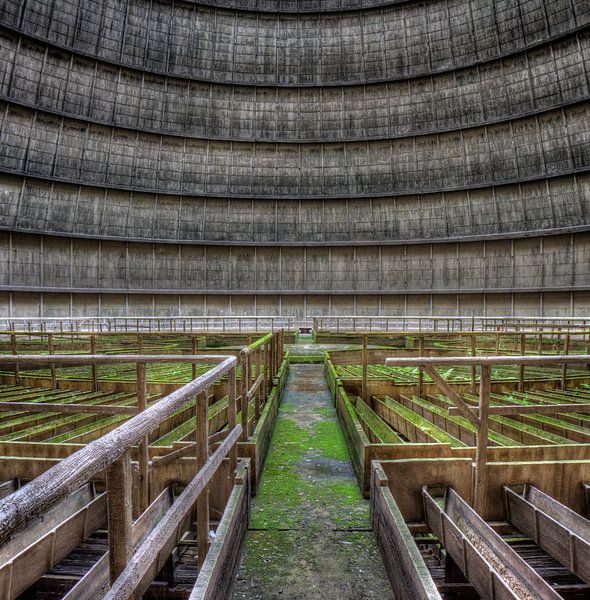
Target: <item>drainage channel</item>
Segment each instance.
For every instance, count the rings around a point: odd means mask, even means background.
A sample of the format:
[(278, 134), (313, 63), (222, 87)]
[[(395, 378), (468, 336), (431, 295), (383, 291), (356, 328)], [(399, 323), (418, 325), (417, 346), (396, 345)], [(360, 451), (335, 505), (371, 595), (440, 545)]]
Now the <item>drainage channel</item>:
[(233, 591), (233, 600), (246, 600), (278, 598), (287, 599), (393, 599), (392, 593), (370, 523), (369, 501), (362, 497), (351, 464), (345, 442), (323, 373), (323, 365), (315, 364), (292, 365), (257, 496), (253, 499), (249, 527)]

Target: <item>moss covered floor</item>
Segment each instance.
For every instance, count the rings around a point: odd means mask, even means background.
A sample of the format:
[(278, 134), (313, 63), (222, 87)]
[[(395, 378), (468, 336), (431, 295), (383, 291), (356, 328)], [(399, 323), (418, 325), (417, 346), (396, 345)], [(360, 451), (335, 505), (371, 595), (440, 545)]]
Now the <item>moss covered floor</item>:
[(233, 599), (354, 599), (377, 598), (388, 600), (393, 598), (370, 524), (369, 501), (362, 498), (352, 468), (345, 443), (323, 374), (322, 365), (293, 365), (287, 385), (257, 496), (253, 499), (250, 522), (241, 563), (234, 586)]

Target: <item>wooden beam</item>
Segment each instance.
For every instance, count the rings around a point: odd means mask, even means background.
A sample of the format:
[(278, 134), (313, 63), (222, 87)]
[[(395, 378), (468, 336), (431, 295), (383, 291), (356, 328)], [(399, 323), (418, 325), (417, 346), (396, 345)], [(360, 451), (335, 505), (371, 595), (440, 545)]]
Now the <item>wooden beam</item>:
[[(443, 366), (466, 365), (466, 366), (487, 364), (493, 366), (500, 365), (517, 365), (522, 364), (534, 366), (545, 365), (559, 365), (564, 363), (571, 364), (587, 364), (590, 360), (590, 355), (585, 354), (581, 355), (572, 355), (516, 356), (489, 356), (467, 357), (463, 356), (447, 357), (429, 357), (427, 360), (429, 365), (436, 366)], [(426, 364), (424, 358), (415, 357), (413, 358), (406, 358), (390, 357), (385, 360), (386, 366), (411, 366), (415, 367)]]
[(491, 365), (482, 365), (480, 376), (479, 407), (479, 426), (477, 431), (476, 448), (474, 502), (477, 511), (481, 512), (486, 497), (487, 483), (486, 467), (487, 463), (488, 431), (488, 415), (491, 386)]
[(39, 413), (52, 412), (68, 414), (91, 414), (114, 415), (122, 414), (125, 415), (136, 415), (138, 411), (134, 406), (91, 405), (71, 404), (39, 403), (17, 402), (0, 402), (0, 412), (7, 412), (20, 411), (34, 413)]
[(125, 568), (131, 556), (132, 548), (132, 482), (130, 454), (128, 450), (123, 456), (108, 466), (106, 479), (107, 485), (108, 532), (109, 552), (110, 580), (112, 584)]
[[(488, 412), (489, 415), (508, 415), (531, 414), (545, 414), (547, 415), (561, 413), (581, 413), (585, 414), (590, 413), (590, 404), (556, 404), (548, 405), (537, 405), (493, 406), (489, 407)], [(456, 416), (463, 413), (456, 407), (449, 407), (448, 412), (449, 416)], [(479, 416), (479, 407), (470, 407), (469, 409), (475, 416)]]
[(467, 419), (477, 428), (479, 428), (479, 419), (474, 414), (469, 406), (461, 397), (438, 373), (431, 364), (423, 364), (423, 368), (428, 374), (443, 394), (444, 394), (453, 402), (454, 402), (461, 415)]
[[(207, 394), (199, 394), (196, 398), (196, 440), (197, 472), (203, 469), (209, 457), (208, 412), (208, 401)], [(208, 547), (209, 517), (209, 490), (206, 484), (197, 499), (197, 521), (196, 525), (197, 529), (197, 540), (198, 548), (197, 563), (199, 568), (204, 562)]]

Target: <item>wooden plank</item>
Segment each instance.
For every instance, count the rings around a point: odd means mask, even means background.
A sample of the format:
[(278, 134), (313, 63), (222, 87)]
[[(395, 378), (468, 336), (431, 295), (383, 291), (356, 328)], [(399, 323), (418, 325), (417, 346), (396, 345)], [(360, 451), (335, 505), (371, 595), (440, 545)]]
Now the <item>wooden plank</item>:
[(196, 582), (191, 593), (189, 600), (224, 600), (229, 597), (229, 592), (232, 586), (234, 574), (240, 555), (242, 543), (247, 530), (250, 496), (248, 465), (243, 463), (250, 461), (242, 461), (236, 480), (236, 484), (233, 489), (227, 503), (220, 523), (217, 529), (215, 538), (200, 571)]
[(571, 355), (516, 356), (490, 356), (468, 357), (463, 356), (449, 357), (429, 357), (426, 363), (424, 358), (392, 358), (386, 358), (385, 362), (386, 366), (410, 366), (415, 367), (424, 366), (427, 364), (434, 366), (443, 366), (464, 365), (469, 366), (486, 364), (494, 366), (509, 365), (518, 365), (522, 364), (534, 366), (544, 365), (579, 364), (590, 362), (590, 355)]
[(590, 521), (563, 505), (533, 486), (525, 485), (521, 495), (509, 487), (503, 487), (507, 510), (507, 520), (533, 540), (538, 545), (586, 583), (590, 583)]
[[(507, 415), (530, 414), (542, 414), (549, 415), (559, 413), (590, 413), (590, 404), (552, 404), (534, 405), (492, 406), (488, 410), (488, 415)], [(449, 416), (456, 416), (463, 413), (456, 407), (449, 407), (448, 412)], [(479, 416), (479, 408), (475, 407), (469, 407), (475, 416)]]
[[(63, 600), (94, 600), (100, 597), (109, 584), (109, 552), (107, 551), (99, 560), (76, 584), (64, 597)], [(134, 549), (144, 541), (172, 504), (172, 497), (170, 488), (165, 488), (143, 514), (132, 524), (132, 543)]]
[(489, 600), (514, 598), (520, 600), (559, 600), (560, 596), (497, 534), (450, 487), (445, 490), (444, 507), (440, 506), (427, 488), (423, 488), (422, 495), (425, 507), (426, 519), (434, 534), (438, 536), (447, 551), (481, 596)]
[[(208, 398), (206, 393), (197, 395), (196, 400), (196, 445), (197, 473), (205, 466), (209, 457), (208, 402)], [(197, 563), (199, 567), (203, 564), (208, 548), (209, 516), (209, 492), (208, 485), (205, 485), (197, 500), (196, 512), (197, 514), (197, 542), (198, 548)]]
[(114, 415), (122, 414), (131, 415), (136, 415), (138, 411), (135, 407), (129, 406), (91, 405), (71, 404), (39, 403), (21, 402), (0, 402), (0, 412), (16, 412), (20, 411), (32, 413), (40, 413), (51, 412), (67, 414), (91, 414)]
[(461, 397), (438, 373), (431, 364), (425, 364), (422, 366), (440, 390), (445, 395), (453, 402), (454, 402), (461, 415), (470, 421), (475, 427), (479, 429), (479, 419), (474, 414), (469, 406)]
[(29, 527), (7, 542), (0, 551), (0, 583), (1, 597), (7, 600), (15, 599), (43, 575), (66, 556), (91, 534), (105, 523), (106, 494), (96, 496), (92, 484), (88, 484), (79, 490), (29, 525)]
[(160, 570), (176, 544), (179, 537), (179, 530), (182, 523), (202, 491), (211, 479), (232, 447), (241, 436), (241, 428), (238, 424), (220, 446), (207, 461), (205, 465), (190, 482), (145, 541), (138, 549), (119, 578), (113, 584), (104, 600), (120, 600), (139, 599)]
[(372, 476), (371, 510), (373, 527), (384, 562), (387, 574), (396, 598), (411, 598), (417, 600), (439, 600), (441, 597), (418, 548), (388, 487), (387, 477), (380, 467), (376, 465), (373, 469)]

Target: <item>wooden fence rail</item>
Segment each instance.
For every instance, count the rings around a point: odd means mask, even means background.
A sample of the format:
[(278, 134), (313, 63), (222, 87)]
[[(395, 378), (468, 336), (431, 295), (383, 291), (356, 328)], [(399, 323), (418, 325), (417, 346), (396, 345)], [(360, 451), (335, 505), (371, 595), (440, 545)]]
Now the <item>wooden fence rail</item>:
[[(180, 504), (174, 503), (172, 513), (162, 521), (171, 526), (177, 522), (178, 514), (201, 495), (227, 455), (235, 462), (235, 447), (242, 432), (241, 426), (235, 422), (236, 406), (235, 382), (237, 359), (233, 356), (184, 355), (178, 356), (121, 355), (115, 356), (34, 355), (0, 356), (0, 364), (7, 364), (17, 358), (21, 364), (93, 364), (136, 363), (138, 367), (138, 408), (143, 410), (120, 426), (62, 461), (0, 502), (0, 543), (4, 543), (64, 498), (79, 488), (101, 472), (106, 472), (109, 522), (110, 581), (115, 582), (131, 558), (132, 538), (132, 509), (131, 505), (132, 479), (130, 472), (132, 446), (139, 445), (140, 468), (147, 480), (147, 455), (142, 462), (141, 448), (146, 446), (147, 436), (167, 418), (190, 401), (195, 402), (195, 409), (200, 417), (196, 422), (200, 470), (186, 489), (190, 491), (179, 497)], [(145, 409), (145, 377), (141, 375), (146, 363), (204, 362), (214, 365), (208, 371)], [(213, 456), (209, 457), (208, 427), (207, 408), (209, 388), (221, 378), (226, 376), (232, 380), (228, 388), (229, 400), (229, 432)], [(205, 555), (209, 523), (207, 518), (197, 522), (197, 539), (201, 540), (198, 550), (201, 557)], [(158, 553), (174, 540), (169, 536), (160, 540)], [(142, 482), (141, 496), (145, 505), (146, 485)], [(141, 588), (144, 576), (133, 584)], [(153, 541), (151, 536), (144, 544)]]
[[(516, 365), (524, 367), (531, 366), (586, 364), (590, 361), (590, 355), (544, 355), (542, 356), (482, 356), (478, 357), (466, 356), (445, 357), (387, 358), (385, 362), (386, 366), (415, 367), (426, 371), (440, 390), (455, 406), (448, 409), (449, 415), (458, 414), (468, 419), (475, 427), (476, 448), (474, 490), (474, 503), (476, 510), (480, 511), (486, 498), (487, 473), (488, 423), (490, 414), (506, 414), (506, 412), (497, 411), (495, 407), (490, 407), (491, 371), (494, 366)], [(470, 406), (436, 370), (436, 366), (471, 366), (480, 368), (479, 400), (477, 408)], [(588, 405), (571, 404), (568, 412), (588, 412)], [(527, 407), (526, 413), (545, 413), (547, 407), (531, 405)], [(513, 413), (526, 412), (520, 407), (514, 407)]]

